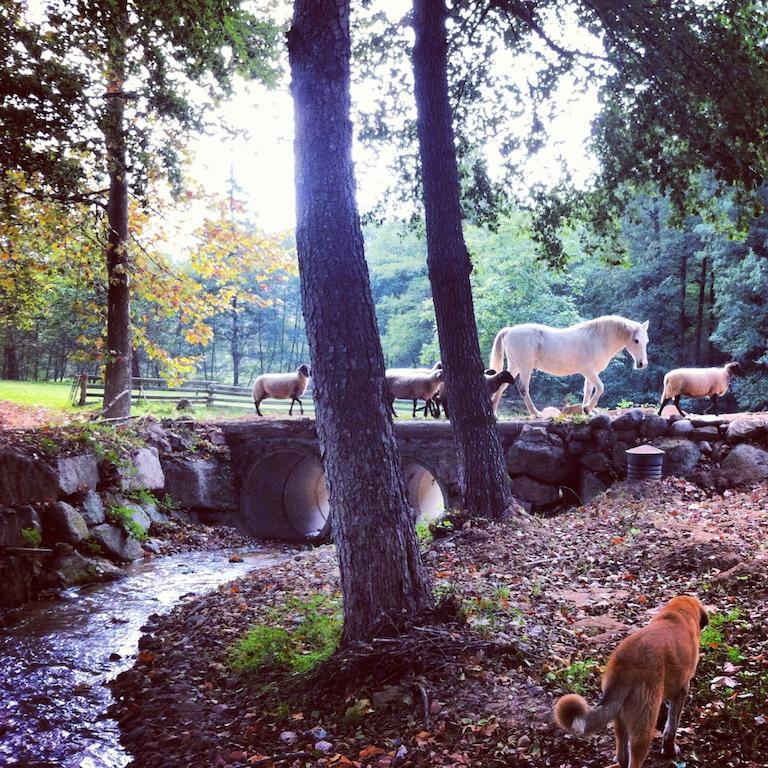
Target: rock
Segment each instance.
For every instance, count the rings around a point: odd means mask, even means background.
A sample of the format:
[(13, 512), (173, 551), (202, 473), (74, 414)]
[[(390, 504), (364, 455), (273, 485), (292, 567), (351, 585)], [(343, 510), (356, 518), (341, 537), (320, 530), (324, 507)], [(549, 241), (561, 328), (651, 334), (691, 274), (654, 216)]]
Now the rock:
[(544, 428), (537, 426), (527, 426), (522, 432), (519, 438), (506, 452), (506, 460), (508, 469), (511, 475), (515, 476), (524, 474), (539, 480), (555, 483), (567, 480), (573, 472), (566, 459), (566, 454), (563, 442), (558, 436), (547, 432)]
[(580, 457), (579, 462), (581, 465), (594, 472), (607, 472), (611, 470), (612, 466), (611, 462), (605, 454), (600, 452), (591, 452)]
[(82, 515), (88, 526), (92, 526), (100, 524), (105, 521), (104, 507), (100, 496), (92, 490), (87, 490), (79, 500)]
[(598, 475), (593, 472), (586, 469), (582, 469), (579, 474), (579, 482), (578, 491), (580, 500), (582, 505), (587, 504), (609, 487), (607, 483), (603, 482)]
[(702, 440), (699, 444), (700, 449), (704, 455), (711, 455), (713, 450), (710, 442), (706, 440)]
[(60, 542), (76, 545), (88, 538), (89, 534), (88, 527), (83, 517), (76, 509), (66, 502), (58, 502), (45, 510), (43, 518), (43, 525), (44, 539), (49, 543)]
[(35, 501), (54, 501), (58, 498), (59, 488), (58, 479), (54, 470), (40, 459), (35, 459), (13, 450), (1, 450), (0, 455), (0, 506), (15, 506)]
[(126, 573), (122, 570), (103, 558), (94, 558), (86, 557), (69, 548), (57, 548), (55, 559), (51, 567), (56, 573), (60, 582), (60, 586), (71, 586), (112, 581), (125, 577)]
[(611, 444), (613, 440), (612, 430), (608, 429), (601, 429), (603, 428), (593, 430), (592, 435), (592, 439), (596, 448), (603, 450), (607, 449)]
[(534, 508), (550, 506), (559, 502), (561, 497), (559, 487), (554, 485), (549, 485), (524, 475), (512, 478), (512, 487), (514, 496), (524, 502), (530, 503)]
[(701, 458), (701, 451), (698, 445), (690, 440), (670, 438), (663, 438), (652, 442), (655, 446), (665, 451), (663, 463), (663, 476), (669, 476), (686, 477), (692, 473)]
[(132, 456), (132, 466), (126, 469), (119, 467), (120, 481), (120, 486), (124, 491), (139, 490), (163, 490), (165, 483), (164, 473), (160, 462), (157, 447), (141, 448)]
[(688, 437), (692, 440), (697, 441), (716, 441), (719, 437), (719, 433), (716, 426), (707, 426), (703, 427), (698, 427), (693, 430)]
[(561, 416), (561, 411), (557, 408), (553, 406), (548, 406), (543, 408), (541, 412), (543, 418), (556, 418)]
[(612, 425), (614, 430), (635, 430), (639, 428), (645, 417), (644, 412), (638, 408), (631, 409), (614, 420)]
[(144, 552), (139, 542), (134, 538), (130, 536), (120, 527), (106, 523), (95, 527), (91, 531), (91, 535), (100, 545), (110, 559), (120, 562), (129, 562), (140, 559), (144, 556)]
[(611, 425), (611, 418), (606, 414), (599, 414), (590, 419), (589, 424), (592, 430), (605, 430), (610, 429)]
[(572, 455), (580, 455), (588, 451), (591, 446), (591, 442), (588, 440), (583, 440), (571, 439), (567, 444), (568, 452)]
[(635, 430), (629, 430), (623, 429), (621, 430), (614, 430), (613, 434), (615, 442), (619, 442), (630, 446), (634, 444), (638, 436), (638, 432)]
[(668, 423), (667, 419), (654, 413), (647, 415), (640, 428), (640, 436), (652, 440), (665, 435), (668, 429)]
[(95, 489), (99, 482), (98, 459), (92, 454), (85, 454), (71, 457), (59, 458), (57, 462), (57, 472), (60, 495), (68, 496), (80, 490)]
[(578, 426), (577, 426), (570, 431), (568, 439), (570, 440), (585, 441), (590, 441), (592, 430), (590, 424), (583, 424)]
[(32, 530), (37, 531), (38, 541), (42, 541), (42, 529), (39, 517), (34, 508), (27, 506), (19, 509), (10, 509), (0, 510), (0, 547), (27, 547), (34, 546), (36, 542), (26, 537), (36, 535), (28, 532)]
[(133, 502), (127, 502), (123, 505), (123, 509), (127, 509), (130, 513), (130, 519), (146, 531), (149, 529), (152, 521), (148, 514), (142, 506)]
[(735, 446), (721, 464), (721, 475), (729, 485), (736, 485), (756, 483), (768, 477), (768, 451), (747, 443), (743, 443)]
[(730, 444), (756, 439), (764, 433), (766, 428), (766, 421), (760, 418), (754, 419), (748, 419), (738, 418), (728, 424), (726, 434), (726, 441)]
[(686, 419), (678, 419), (669, 426), (668, 433), (671, 436), (678, 437), (690, 435), (695, 429), (690, 420)]
[(0, 583), (2, 587), (0, 591), (0, 608), (4, 609), (17, 607), (31, 600), (33, 596), (33, 587), (39, 568), (38, 558), (9, 556), (0, 558)]
[(165, 492), (175, 503), (184, 508), (199, 510), (213, 510), (234, 511), (236, 507), (233, 488), (234, 484), (229, 463), (212, 459), (195, 458), (165, 459), (162, 464), (165, 477)]

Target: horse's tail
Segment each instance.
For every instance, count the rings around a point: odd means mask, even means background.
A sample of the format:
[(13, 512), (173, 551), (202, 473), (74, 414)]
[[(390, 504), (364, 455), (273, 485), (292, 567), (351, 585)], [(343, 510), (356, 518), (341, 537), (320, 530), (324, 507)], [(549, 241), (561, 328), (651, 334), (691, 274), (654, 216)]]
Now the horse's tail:
[[(489, 364), (489, 368), (499, 372), (503, 370), (504, 366), (504, 343), (509, 328), (502, 328), (497, 334), (493, 342)], [(506, 384), (502, 384), (492, 397), (493, 410), (496, 411), (503, 393), (506, 388)]]

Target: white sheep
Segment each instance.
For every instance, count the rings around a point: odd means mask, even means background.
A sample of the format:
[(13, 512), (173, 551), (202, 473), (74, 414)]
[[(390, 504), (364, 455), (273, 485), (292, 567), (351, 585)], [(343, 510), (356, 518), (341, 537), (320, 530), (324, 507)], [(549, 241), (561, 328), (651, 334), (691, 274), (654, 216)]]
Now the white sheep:
[(310, 368), (302, 363), (294, 373), (269, 373), (258, 376), (254, 382), (253, 391), (254, 404), (258, 415), (262, 416), (259, 406), (261, 401), (267, 397), (283, 399), (291, 398), (290, 416), (295, 403), (299, 402), (301, 415), (303, 415), (303, 405), (300, 399), (306, 391), (308, 380), (310, 376)]
[(685, 412), (681, 409), (679, 403), (681, 396), (697, 398), (710, 397), (715, 414), (718, 415), (718, 398), (728, 390), (732, 377), (740, 375), (742, 371), (738, 362), (730, 362), (721, 368), (680, 368), (669, 371), (664, 377), (663, 389), (659, 411), (659, 415), (670, 400), (674, 400), (674, 404), (681, 416), (686, 416)]
[(396, 416), (393, 403), (395, 399), (411, 399), (413, 403), (413, 411), (412, 416), (416, 417), (416, 408), (418, 400), (425, 400), (425, 410), (430, 407), (432, 399), (439, 388), (443, 378), (442, 364), (438, 362), (431, 369), (421, 368), (399, 368), (387, 369), (385, 373), (386, 386), (390, 402), (391, 413)]
[[(515, 379), (509, 370), (505, 370), (497, 372), (493, 369), (486, 369), (484, 372), (485, 383), (490, 397), (492, 397), (501, 386), (505, 384), (508, 385), (514, 383)], [(449, 418), (447, 391), (445, 383), (443, 381), (434, 399), (434, 406), (431, 410), (432, 415), (437, 419), (440, 414), (440, 406), (444, 410), (446, 418)], [(425, 405), (425, 416), (427, 408)]]

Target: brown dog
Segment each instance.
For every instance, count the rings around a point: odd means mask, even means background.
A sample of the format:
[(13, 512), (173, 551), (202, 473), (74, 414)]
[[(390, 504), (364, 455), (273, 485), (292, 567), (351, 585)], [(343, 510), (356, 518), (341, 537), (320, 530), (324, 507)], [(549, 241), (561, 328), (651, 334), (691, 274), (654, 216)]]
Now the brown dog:
[(617, 761), (622, 768), (641, 768), (648, 754), (661, 704), (666, 701), (668, 709), (663, 734), (662, 748), (664, 757), (674, 757), (676, 732), (682, 708), (698, 662), (701, 629), (708, 624), (706, 611), (698, 598), (678, 595), (665, 605), (646, 626), (625, 638), (612, 653), (602, 679), (603, 694), (595, 707), (591, 708), (581, 696), (572, 694), (561, 697), (554, 706), (555, 721), (563, 728), (579, 734), (589, 734), (604, 728), (609, 721), (614, 721)]

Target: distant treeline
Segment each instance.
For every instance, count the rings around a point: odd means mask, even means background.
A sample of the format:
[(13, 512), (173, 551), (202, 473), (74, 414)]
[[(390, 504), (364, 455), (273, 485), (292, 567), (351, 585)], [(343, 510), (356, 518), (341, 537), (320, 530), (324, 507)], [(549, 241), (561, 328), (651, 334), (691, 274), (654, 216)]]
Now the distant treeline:
[[(613, 247), (591, 243), (577, 225), (562, 234), (570, 260), (563, 271), (552, 270), (539, 258), (527, 214), (517, 211), (502, 220), (497, 230), (468, 226), (467, 237), (474, 264), (473, 280), (475, 308), (483, 356), (487, 359), (495, 333), (503, 326), (537, 321), (560, 327), (603, 314), (620, 314), (639, 321), (650, 320), (649, 369), (635, 372), (627, 355), (614, 359), (602, 377), (607, 388), (600, 405), (657, 403), (664, 372), (672, 367), (718, 365), (732, 358), (740, 361), (747, 371), (724, 406), (743, 409), (764, 409), (768, 396), (768, 217), (753, 218), (746, 230), (733, 231), (733, 204), (722, 203), (722, 219), (715, 224), (692, 216), (673, 226), (669, 204), (663, 198), (638, 196), (624, 216)], [(173, 316), (156, 316), (138, 299), (133, 312), (143, 315), (144, 335), (172, 356), (196, 358), (196, 377), (247, 386), (263, 371), (292, 370), (307, 359), (298, 277), (290, 271), (279, 270), (269, 274), (242, 274), (244, 298), (206, 320), (213, 332), (207, 344), (189, 339)], [(375, 305), (387, 364), (402, 366), (430, 364), (440, 358), (426, 266), (424, 237), (401, 223), (366, 229), (366, 245)], [(98, 304), (104, 285), (86, 285), (58, 277), (48, 292), (45, 304), (34, 309), (24, 328), (0, 323), (3, 379), (59, 380), (85, 370), (96, 373), (101, 363), (83, 354), (83, 340), (93, 337), (94, 319), (81, 311), (84, 303)], [(531, 390), (537, 404), (558, 406), (581, 397), (581, 377), (555, 378), (536, 372)], [(162, 363), (139, 344), (134, 357), (134, 376), (163, 376)], [(521, 407), (512, 388), (507, 394), (511, 407)], [(0, 308), (14, 297), (0, 290)]]

